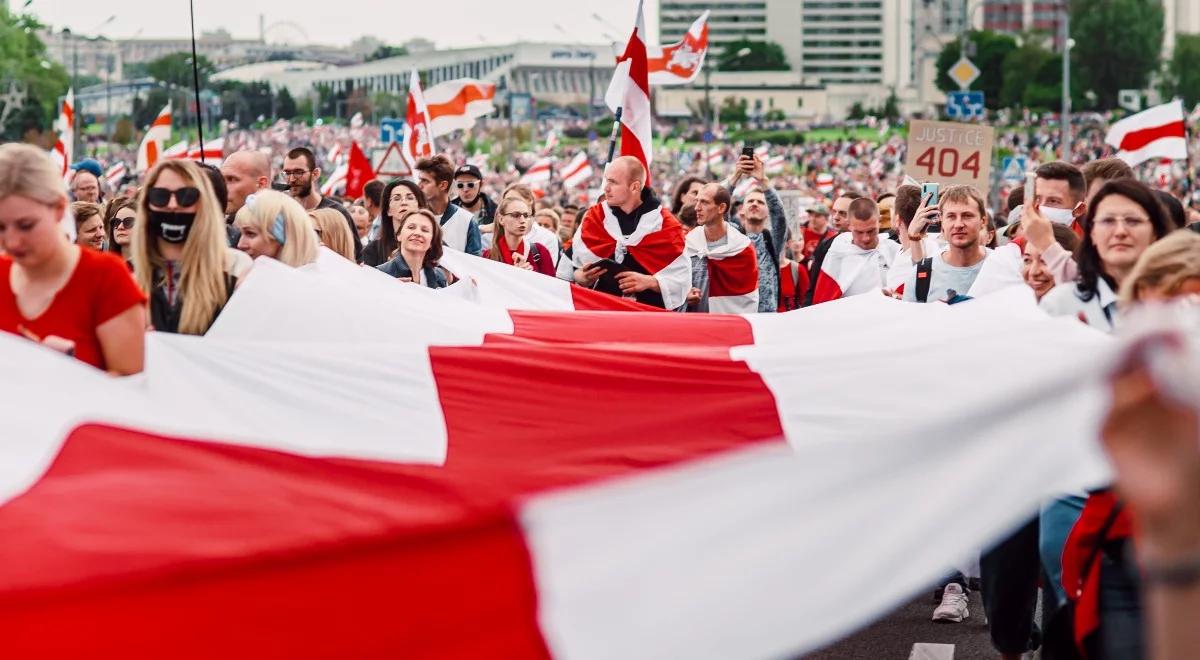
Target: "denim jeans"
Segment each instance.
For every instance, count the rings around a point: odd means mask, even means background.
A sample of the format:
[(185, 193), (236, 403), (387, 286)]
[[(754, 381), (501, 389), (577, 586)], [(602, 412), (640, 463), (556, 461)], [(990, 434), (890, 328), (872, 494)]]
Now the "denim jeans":
[(1054, 600), (1049, 609), (1056, 609), (1067, 600), (1062, 584), (1062, 556), (1068, 535), (1081, 514), (1086, 497), (1075, 495), (1063, 495), (1043, 505), (1040, 516), (1039, 535), (1039, 549), (1044, 570), (1052, 588), (1046, 591), (1047, 596), (1053, 594)]

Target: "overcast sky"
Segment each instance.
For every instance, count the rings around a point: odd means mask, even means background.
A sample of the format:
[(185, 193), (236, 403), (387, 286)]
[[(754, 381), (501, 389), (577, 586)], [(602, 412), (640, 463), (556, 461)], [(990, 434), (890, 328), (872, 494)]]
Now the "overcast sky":
[[(304, 36), (288, 23), (298, 26), (313, 44), (346, 45), (360, 36), (368, 35), (396, 45), (414, 37), (430, 38), (439, 48), (508, 43), (519, 40), (594, 43), (606, 43), (605, 31), (624, 43), (632, 27), (637, 0), (293, 0), (282, 2), (235, 0), (195, 0), (197, 33), (222, 27), (238, 38), (258, 38), (260, 12), (265, 13), (268, 41), (294, 43), (304, 41)], [(185, 37), (189, 34), (188, 0), (32, 0), (27, 10), (57, 29), (64, 27), (83, 34), (102, 33), (110, 38)], [(645, 12), (650, 42), (657, 43), (657, 0), (647, 0)], [(25, 0), (9, 0), (9, 6), (18, 12)], [(101, 27), (114, 14), (116, 19)], [(598, 14), (603, 23), (592, 16)]]

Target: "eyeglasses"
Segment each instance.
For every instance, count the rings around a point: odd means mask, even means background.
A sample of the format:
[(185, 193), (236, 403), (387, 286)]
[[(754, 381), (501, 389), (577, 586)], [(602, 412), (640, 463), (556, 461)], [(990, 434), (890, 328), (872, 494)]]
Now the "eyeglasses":
[(285, 170), (281, 172), (282, 176), (286, 179), (290, 179), (299, 178), (304, 176), (310, 172), (309, 170)]
[(507, 217), (518, 219), (527, 219), (532, 217), (532, 214), (519, 212), (515, 212), (513, 213), (507, 213), (501, 214)]
[(158, 187), (151, 187), (146, 194), (146, 198), (150, 205), (160, 207), (167, 207), (173, 195), (179, 206), (184, 207), (192, 206), (198, 202), (200, 197), (200, 190), (195, 187), (184, 187), (174, 190)]
[(477, 186), (476, 182), (470, 181), (466, 182), (456, 182), (456, 187), (461, 190), (462, 189), (473, 189)]
[(135, 221), (135, 217), (133, 216), (122, 218), (114, 218), (112, 225), (114, 229), (118, 228), (128, 230), (133, 228)]

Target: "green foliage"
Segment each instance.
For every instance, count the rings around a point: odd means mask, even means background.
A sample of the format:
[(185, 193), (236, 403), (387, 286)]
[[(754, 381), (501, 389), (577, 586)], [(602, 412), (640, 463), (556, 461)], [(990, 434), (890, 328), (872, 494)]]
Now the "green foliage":
[[(1072, 76), (1080, 78), (1080, 88), (1095, 93), (1097, 109), (1106, 110), (1117, 107), (1119, 89), (1144, 89), (1159, 66), (1163, 37), (1163, 9), (1161, 0), (1071, 0), (1071, 33), (1075, 43), (1072, 53)], [(1187, 63), (1193, 69), (1197, 63), (1193, 60)]]
[[(183, 51), (163, 56), (146, 64), (147, 74), (165, 85), (173, 85), (181, 87), (192, 87), (194, 82), (193, 75), (191, 54)], [(208, 85), (209, 78), (216, 72), (215, 66), (203, 55), (198, 55), (198, 62), (199, 82), (202, 89)]]
[(718, 110), (719, 118), (722, 123), (745, 123), (748, 118), (748, 101), (744, 98), (726, 97), (722, 102)]
[(275, 104), (275, 117), (291, 120), (296, 117), (298, 110), (296, 102), (287, 87), (285, 86), (280, 88), (276, 95)]
[(134, 125), (139, 128), (144, 128), (148, 126), (167, 103), (169, 97), (166, 89), (156, 88), (150, 90), (144, 98), (136, 96), (132, 104)]
[(847, 119), (850, 120), (859, 120), (863, 119), (868, 115), (863, 105), (860, 101), (855, 101), (848, 112)]
[[(748, 38), (742, 38), (726, 44), (717, 59), (717, 69), (721, 71), (788, 71), (791, 67), (781, 46), (777, 43), (765, 41), (754, 41)], [(749, 49), (749, 53), (740, 58), (737, 53), (743, 49)]]
[(66, 71), (61, 66), (48, 61), (45, 46), (37, 36), (36, 31), (43, 27), (32, 15), (14, 15), (0, 7), (0, 93), (8, 93), (10, 84), (15, 84), (26, 92), (22, 107), (8, 117), (0, 141), (13, 141), (36, 137), (50, 129), (57, 113), (57, 100), (67, 92), (68, 82)]
[[(971, 31), (968, 35), (968, 40), (975, 45), (976, 55), (970, 59), (980, 70), (982, 75), (967, 89), (984, 92), (986, 108), (994, 110), (1002, 107), (1001, 100), (1004, 77), (1004, 63), (1009, 53), (1017, 49), (1016, 41), (1012, 36), (984, 30), (986, 31)], [(961, 45), (957, 39), (948, 43), (939, 54), (936, 63), (937, 73), (936, 86), (944, 92), (958, 91), (959, 87), (949, 76), (948, 72), (961, 57)]]
[(366, 57), (366, 61), (371, 61), (395, 57), (404, 56), (408, 54), (407, 49), (401, 46), (382, 45)]
[[(1037, 103), (1031, 104), (1027, 98), (1030, 88), (1035, 87), (1041, 88), (1056, 87), (1061, 83), (1061, 66), (1056, 70), (1054, 66), (1061, 59), (1044, 46), (1045, 35), (1035, 33), (1025, 35), (1021, 46), (1009, 52), (1004, 59), (1002, 67), (1003, 79), (998, 103), (1002, 107), (1036, 107)], [(1057, 71), (1050, 80), (1043, 79), (1040, 74), (1047, 70)], [(1034, 96), (1040, 99), (1042, 94), (1039, 90)]]
[(1177, 34), (1173, 56), (1167, 63), (1164, 81), (1165, 97), (1181, 97), (1188, 108), (1193, 107), (1200, 99), (1200, 35)]

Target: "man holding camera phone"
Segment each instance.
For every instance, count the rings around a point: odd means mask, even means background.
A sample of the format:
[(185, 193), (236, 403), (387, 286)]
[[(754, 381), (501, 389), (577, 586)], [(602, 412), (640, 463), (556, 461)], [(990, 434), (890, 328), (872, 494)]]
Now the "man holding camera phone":
[(778, 309), (780, 257), (787, 235), (786, 213), (766, 174), (763, 161), (754, 154), (752, 147), (745, 147), (742, 152), (732, 176), (726, 185), (729, 190), (734, 189), (741, 177), (750, 177), (756, 180), (758, 185), (745, 194), (737, 215), (742, 230), (754, 248), (757, 257), (759, 299), (757, 312), (772, 312)]

